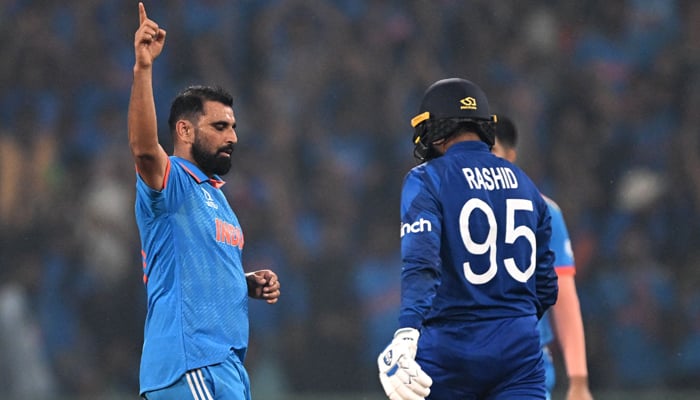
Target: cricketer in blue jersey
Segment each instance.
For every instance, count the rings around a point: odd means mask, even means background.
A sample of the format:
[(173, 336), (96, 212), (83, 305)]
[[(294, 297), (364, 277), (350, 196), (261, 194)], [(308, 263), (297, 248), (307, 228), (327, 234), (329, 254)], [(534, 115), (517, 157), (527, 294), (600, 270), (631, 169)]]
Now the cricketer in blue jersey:
[[(556, 375), (549, 347), (555, 343), (554, 329), (556, 332), (556, 341), (560, 346), (569, 383), (566, 395), (566, 400), (593, 400), (588, 384), (588, 376), (584, 329), (575, 281), (575, 261), (567, 227), (561, 210), (555, 202), (544, 195), (552, 220), (552, 233), (550, 246), (555, 253), (554, 267), (558, 277), (559, 291), (557, 303), (545, 315), (539, 322), (542, 346), (545, 351), (545, 365), (548, 394), (551, 394), (556, 382)], [(513, 163), (517, 160), (517, 150), (518, 131), (512, 120), (503, 116), (499, 116), (499, 122), (496, 127), (496, 138), (493, 153)]]
[(143, 4), (139, 3), (140, 26), (135, 34), (135, 57), (134, 76), (128, 113), (129, 142), (137, 170), (135, 213), (141, 240), (147, 307), (140, 372), (140, 394), (146, 399), (217, 399), (238, 400), (251, 398), (249, 378), (243, 364), (248, 345), (248, 297), (263, 299), (274, 304), (280, 296), (280, 284), (276, 274), (268, 269), (245, 274), (241, 260), (244, 237), (239, 221), (221, 190), (224, 183), (220, 176), (226, 174), (231, 166), (231, 158), (237, 139), (231, 95), (220, 88), (193, 86), (184, 90), (173, 101), (168, 122), (174, 145), (174, 156), (168, 156), (158, 140), (151, 67), (163, 48), (166, 32), (148, 17)]
[(546, 203), (531, 180), (515, 165), (492, 154), (495, 117), (490, 114), (487, 97), (478, 86), (467, 80), (453, 78), (439, 81), (430, 86), (423, 97), (419, 115), (413, 118), (415, 155), (422, 163), (408, 172), (403, 185), (401, 203), (401, 221), (402, 287), (399, 326), (392, 341), (378, 358), (381, 383), (389, 399), (545, 399), (545, 372), (537, 322), (557, 298), (557, 278), (553, 268), (554, 255), (549, 246), (551, 231), (550, 215)]

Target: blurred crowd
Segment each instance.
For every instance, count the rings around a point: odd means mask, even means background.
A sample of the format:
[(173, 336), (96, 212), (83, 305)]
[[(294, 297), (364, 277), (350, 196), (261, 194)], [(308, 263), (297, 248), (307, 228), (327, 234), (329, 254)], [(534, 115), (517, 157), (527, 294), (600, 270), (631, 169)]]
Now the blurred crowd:
[[(456, 76), (473, 80), (487, 92), (493, 112), (511, 116), (521, 131), (519, 164), (564, 211), (577, 259), (577, 279), (587, 337), (591, 386), (596, 389), (699, 388), (700, 371), (700, 134), (700, 2), (689, 0), (490, 1), (484, 0), (174, 0), (166, 2), (144, 1), (149, 15), (167, 31), (165, 50), (155, 64), (154, 83), (162, 144), (170, 151), (166, 120), (171, 98), (188, 84), (217, 84), (234, 93), (239, 142), (225, 189), (246, 233), (245, 268), (271, 267), (279, 273), (284, 295), (277, 305), (251, 304), (251, 347), (247, 361), (256, 398), (272, 398), (275, 393), (334, 392), (379, 392), (375, 359), (397, 326), (399, 299), (399, 197), (403, 176), (413, 165), (410, 120), (426, 87), (435, 80)], [(83, 399), (122, 393), (136, 396), (145, 304), (138, 237), (133, 214), (135, 174), (127, 143), (126, 114), (133, 68), (133, 36), (138, 24), (137, 3), (114, 0), (4, 0), (0, 6), (0, 317), (0, 383), (6, 395), (45, 397), (48, 392)]]

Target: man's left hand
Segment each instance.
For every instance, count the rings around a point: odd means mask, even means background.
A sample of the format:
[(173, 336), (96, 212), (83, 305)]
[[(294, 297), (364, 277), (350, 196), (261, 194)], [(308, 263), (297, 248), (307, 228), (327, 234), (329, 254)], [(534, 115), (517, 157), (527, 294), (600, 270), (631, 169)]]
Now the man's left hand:
[(276, 274), (270, 270), (266, 269), (245, 274), (248, 288), (248, 293), (249, 297), (253, 298), (266, 300), (267, 303), (272, 304), (276, 303), (281, 294), (280, 287), (280, 283)]

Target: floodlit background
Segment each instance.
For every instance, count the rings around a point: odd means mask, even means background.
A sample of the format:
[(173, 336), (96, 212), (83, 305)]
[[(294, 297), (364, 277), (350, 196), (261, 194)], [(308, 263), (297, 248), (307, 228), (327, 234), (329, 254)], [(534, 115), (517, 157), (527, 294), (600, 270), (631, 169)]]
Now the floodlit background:
[[(395, 329), (399, 298), (399, 194), (403, 176), (413, 165), (410, 120), (426, 87), (437, 79), (459, 76), (474, 81), (486, 91), (494, 113), (512, 116), (521, 130), (520, 163), (545, 193), (559, 202), (567, 219), (578, 266), (577, 279), (586, 329), (591, 388), (598, 399), (695, 398), (700, 387), (700, 36), (700, 2), (689, 0), (492, 1), (488, 0), (146, 0), (148, 15), (168, 31), (164, 52), (156, 62), (154, 83), (163, 144), (170, 150), (166, 121), (170, 101), (181, 88), (194, 83), (222, 85), (234, 93), (239, 140), (225, 190), (246, 234), (245, 260), (248, 270), (271, 266), (280, 276), (284, 294), (278, 305), (251, 304), (252, 338), (247, 363), (256, 399), (382, 399), (374, 360)], [(145, 310), (139, 242), (133, 215), (134, 169), (127, 143), (126, 114), (133, 67), (133, 35), (138, 25), (136, 0), (2, 0), (0, 9), (0, 399), (137, 399), (138, 367)]]

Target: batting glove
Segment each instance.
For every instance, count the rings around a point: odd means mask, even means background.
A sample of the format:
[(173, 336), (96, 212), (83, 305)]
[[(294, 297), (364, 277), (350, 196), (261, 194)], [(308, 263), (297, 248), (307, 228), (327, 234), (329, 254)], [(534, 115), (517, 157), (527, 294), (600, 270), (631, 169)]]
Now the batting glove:
[(429, 395), (432, 380), (421, 368), (415, 360), (419, 331), (412, 328), (403, 328), (397, 330), (392, 341), (378, 357), (379, 376), (383, 389), (390, 400), (422, 400)]

